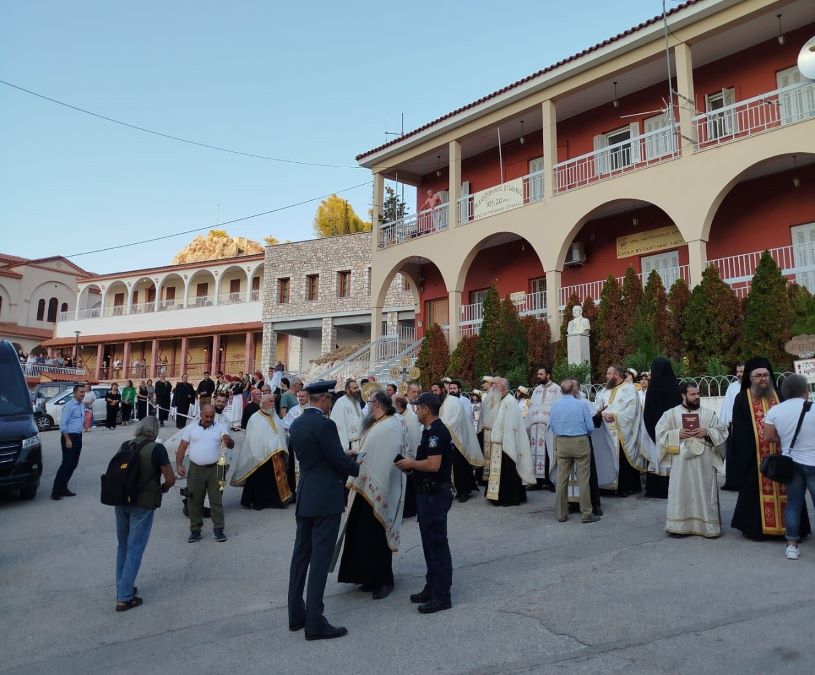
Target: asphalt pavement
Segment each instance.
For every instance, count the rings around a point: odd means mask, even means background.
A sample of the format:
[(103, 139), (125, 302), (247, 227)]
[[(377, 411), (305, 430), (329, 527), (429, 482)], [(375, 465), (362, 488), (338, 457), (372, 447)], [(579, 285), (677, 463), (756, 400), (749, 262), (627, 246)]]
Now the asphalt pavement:
[(782, 541), (751, 542), (728, 527), (736, 495), (722, 492), (723, 537), (716, 540), (670, 538), (664, 534), (664, 500), (604, 498), (602, 522), (583, 525), (576, 515), (563, 525), (556, 522), (553, 493), (533, 492), (521, 507), (493, 508), (480, 497), (453, 506), (448, 520), (454, 568), (453, 610), (420, 616), (407, 597), (423, 587), (424, 564), (416, 519), (404, 521), (401, 551), (394, 556), (396, 590), (379, 602), (329, 576), (325, 612), (331, 623), (348, 626), (349, 636), (333, 641), (306, 642), (302, 633), (288, 632), (286, 602), (288, 569), (294, 534), (294, 509), (254, 511), (239, 507), (240, 489), (226, 487), (226, 543), (215, 542), (207, 521), (202, 542), (190, 545), (177, 487), (170, 491), (158, 512), (137, 583), (145, 604), (126, 613), (115, 613), (114, 565), (116, 544), (113, 509), (99, 503), (99, 478), (113, 453), (133, 429), (125, 427), (112, 432), (99, 427), (86, 436), (79, 466), (70, 485), (78, 496), (52, 502), (49, 489), (60, 457), (58, 432), (43, 433), (45, 473), (37, 499), (25, 503), (10, 495), (0, 498), (0, 673), (219, 673), (227, 671), (246, 673), (569, 673), (811, 673), (815, 668), (806, 655), (815, 635), (815, 540), (803, 543), (800, 561), (785, 561)]

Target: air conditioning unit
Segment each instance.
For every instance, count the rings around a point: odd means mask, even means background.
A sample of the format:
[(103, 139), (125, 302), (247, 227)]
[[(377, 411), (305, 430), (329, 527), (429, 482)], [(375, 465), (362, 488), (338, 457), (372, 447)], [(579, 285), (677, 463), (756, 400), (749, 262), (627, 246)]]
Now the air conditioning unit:
[(586, 261), (586, 257), (584, 245), (582, 242), (573, 242), (567, 255), (564, 265), (568, 267), (580, 266), (584, 265)]

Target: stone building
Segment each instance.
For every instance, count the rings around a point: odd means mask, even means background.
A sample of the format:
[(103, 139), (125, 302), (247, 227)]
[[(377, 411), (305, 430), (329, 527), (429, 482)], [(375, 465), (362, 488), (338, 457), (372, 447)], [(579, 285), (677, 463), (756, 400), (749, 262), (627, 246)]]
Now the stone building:
[[(291, 372), (306, 372), (311, 361), (339, 347), (368, 344), (371, 340), (371, 233), (359, 233), (267, 247), (264, 266), (263, 331), (263, 363), (270, 363), (278, 351), (277, 344), (284, 338), (288, 345), (288, 356), (284, 361)], [(395, 275), (384, 298), (380, 334), (400, 337), (404, 341), (412, 341), (418, 289), (405, 277)]]

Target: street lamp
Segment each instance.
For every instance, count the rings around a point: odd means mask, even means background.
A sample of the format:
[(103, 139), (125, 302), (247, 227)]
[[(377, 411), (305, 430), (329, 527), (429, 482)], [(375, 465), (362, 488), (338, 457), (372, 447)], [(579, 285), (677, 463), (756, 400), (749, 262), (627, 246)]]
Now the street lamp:
[(74, 332), (76, 338), (75, 342), (73, 358), (75, 363), (78, 357), (78, 349), (79, 337), (82, 331), (76, 330)]

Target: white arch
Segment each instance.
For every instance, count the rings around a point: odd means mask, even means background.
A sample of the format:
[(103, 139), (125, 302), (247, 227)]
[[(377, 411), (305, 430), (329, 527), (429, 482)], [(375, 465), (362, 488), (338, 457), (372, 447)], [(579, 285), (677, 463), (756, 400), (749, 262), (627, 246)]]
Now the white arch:
[[(125, 282), (121, 280), (114, 280), (104, 289), (102, 305), (102, 315), (121, 315), (126, 312), (130, 299), (130, 290)], [(117, 307), (114, 310), (114, 298), (117, 293), (124, 293), (125, 303), (121, 308)]]
[(240, 272), (243, 284), (243, 288), (239, 292), (239, 298), (234, 302), (239, 302), (244, 300), (250, 283), (250, 279), (246, 268), (238, 264), (234, 264), (227, 267), (220, 272), (216, 281), (217, 289), (216, 293), (219, 304), (233, 301), (232, 297), (224, 298), (224, 294), (232, 295), (227, 291), (223, 291), (224, 279), (232, 272), (236, 270)]
[[(187, 280), (185, 291), (185, 306), (192, 306), (200, 304), (215, 304), (217, 288), (217, 280), (215, 275), (210, 269), (197, 269)], [(196, 300), (195, 297), (190, 295), (194, 287), (194, 284), (201, 283), (204, 281), (208, 283), (207, 295), (206, 300)]]

